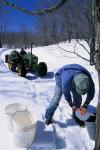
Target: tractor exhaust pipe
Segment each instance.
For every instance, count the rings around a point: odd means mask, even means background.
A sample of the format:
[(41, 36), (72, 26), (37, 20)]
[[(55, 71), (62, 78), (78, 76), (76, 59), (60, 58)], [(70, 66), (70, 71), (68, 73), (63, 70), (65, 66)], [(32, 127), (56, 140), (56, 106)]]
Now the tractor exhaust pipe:
[(31, 44), (31, 54), (32, 54), (33, 42)]

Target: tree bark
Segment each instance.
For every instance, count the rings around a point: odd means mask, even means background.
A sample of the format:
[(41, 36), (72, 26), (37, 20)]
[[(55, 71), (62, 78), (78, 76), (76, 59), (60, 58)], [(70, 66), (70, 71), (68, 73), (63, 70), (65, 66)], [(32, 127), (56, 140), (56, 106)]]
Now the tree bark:
[(98, 5), (96, 2), (95, 8), (96, 20), (95, 24), (96, 38), (96, 48), (97, 52), (96, 57), (96, 68), (98, 73), (99, 83), (99, 91), (98, 102), (97, 109), (96, 124), (96, 129), (95, 144), (95, 150), (100, 150), (100, 20), (97, 20), (100, 18), (97, 17), (98, 13), (98, 7), (100, 7), (100, 3), (98, 0)]
[[(100, 150), (100, 103), (98, 103), (97, 110), (96, 123), (96, 130), (95, 143), (95, 150)], [(99, 97), (98, 97), (100, 101), (100, 89), (99, 91)], [(100, 72), (99, 74), (99, 83), (100, 81)], [(99, 84), (100, 86), (100, 83)]]
[(2, 48), (2, 41), (0, 36), (0, 48)]

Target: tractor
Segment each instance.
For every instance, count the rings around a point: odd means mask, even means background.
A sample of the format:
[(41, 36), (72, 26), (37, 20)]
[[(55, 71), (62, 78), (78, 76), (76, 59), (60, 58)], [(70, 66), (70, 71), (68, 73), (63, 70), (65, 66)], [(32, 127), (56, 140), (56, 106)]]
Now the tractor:
[(21, 50), (20, 54), (18, 51), (14, 50), (8, 55), (7, 53), (5, 56), (5, 62), (8, 63), (9, 69), (18, 73), (19, 76), (26, 77), (26, 74), (30, 72), (30, 73), (34, 73), (34, 74), (39, 76), (42, 77), (46, 76), (47, 74), (47, 66), (45, 62), (40, 62), (38, 65), (38, 57), (32, 54), (32, 43), (31, 45), (31, 52), (26, 53), (25, 51), (22, 52)]

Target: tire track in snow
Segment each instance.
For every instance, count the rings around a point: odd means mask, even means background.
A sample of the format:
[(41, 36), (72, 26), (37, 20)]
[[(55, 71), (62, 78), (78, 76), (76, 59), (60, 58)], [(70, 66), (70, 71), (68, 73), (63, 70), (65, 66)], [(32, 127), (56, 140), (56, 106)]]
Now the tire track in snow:
[[(3, 93), (1, 93), (1, 97), (2, 96), (6, 98), (6, 96), (11, 96), (11, 102), (13, 99), (15, 95), (16, 102), (17, 101), (19, 102), (21, 98), (22, 100), (22, 102), (28, 104), (26, 105), (31, 105), (29, 104), (33, 101), (31, 101), (32, 97), (31, 99), (32, 96), (35, 97), (35, 94), (31, 93), (26, 84), (26, 79), (18, 76), (19, 75), (15, 72), (13, 72), (10, 70), (9, 69), (5, 62), (5, 55), (9, 53), (10, 53), (11, 49), (1, 49), (0, 54), (0, 79), (2, 83), (2, 85), (3, 85), (1, 89)], [(9, 84), (10, 86), (12, 88), (9, 88)], [(4, 92), (5, 94), (5, 95), (3, 94)], [(10, 102), (10, 97), (9, 100)], [(29, 97), (29, 102), (28, 100)]]

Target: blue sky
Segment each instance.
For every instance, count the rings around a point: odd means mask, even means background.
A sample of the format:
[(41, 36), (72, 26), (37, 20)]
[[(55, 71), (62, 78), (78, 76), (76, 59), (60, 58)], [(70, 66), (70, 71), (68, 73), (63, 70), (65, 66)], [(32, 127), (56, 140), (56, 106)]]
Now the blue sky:
[[(37, 24), (39, 23), (38, 21), (38, 17), (36, 16), (31, 16), (23, 13), (19, 11), (12, 8), (9, 8), (8, 6), (9, 11), (8, 20), (8, 30), (11, 31), (18, 31), (23, 29), (21, 28), (25, 28), (34, 29), (32, 30), (36, 29)], [(12, 2), (17, 3), (15, 4), (21, 7), (25, 8), (31, 11), (37, 10), (39, 8), (45, 8), (45, 5), (49, 5), (46, 3), (50, 2), (48, 3), (52, 5), (56, 0), (9, 0), (7, 1)], [(59, 0), (58, 1), (59, 3)]]
[[(26, 27), (30, 29), (30, 28), (34, 28), (34, 24), (35, 26), (38, 22), (38, 20), (36, 16), (31, 16), (23, 13), (19, 11), (12, 8), (7, 8), (10, 9), (9, 16), (8, 25), (8, 29), (11, 31), (18, 31), (22, 29), (24, 27)], [(25, 8), (32, 11), (32, 8), (34, 11), (36, 3), (34, 0), (18, 0), (17, 4), (16, 2), (17, 5)], [(15, 2), (14, 0), (10, 0), (11, 2)]]

